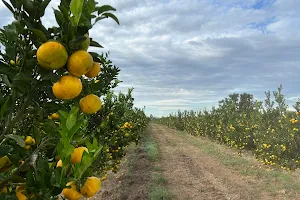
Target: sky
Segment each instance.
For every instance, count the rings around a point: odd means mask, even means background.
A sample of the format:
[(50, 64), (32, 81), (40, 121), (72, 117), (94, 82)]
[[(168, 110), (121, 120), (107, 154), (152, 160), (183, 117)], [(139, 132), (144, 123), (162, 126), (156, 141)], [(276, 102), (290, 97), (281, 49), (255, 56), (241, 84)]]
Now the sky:
[[(117, 12), (113, 13), (120, 19), (120, 26), (110, 19), (103, 20), (97, 23), (90, 32), (90, 36), (103, 45), (105, 49), (92, 49), (100, 53), (110, 51), (110, 57), (114, 64), (121, 69), (119, 79), (123, 81), (115, 91), (127, 91), (127, 88), (134, 87), (133, 96), (135, 100), (135, 106), (141, 108), (145, 107), (146, 115), (165, 116), (179, 110), (193, 110), (197, 111), (218, 105), (218, 101), (233, 93), (251, 93), (258, 100), (264, 100), (266, 91), (274, 91), (282, 84), (287, 103), (291, 108), (300, 96), (299, 86), (300, 82), (300, 33), (300, 0), (294, 0), (100, 0), (98, 5), (108, 4), (116, 8)], [(57, 6), (59, 0), (52, 0), (42, 21), (46, 27), (57, 25), (51, 8)], [(12, 21), (12, 16), (1, 1), (0, 6), (0, 27)]]

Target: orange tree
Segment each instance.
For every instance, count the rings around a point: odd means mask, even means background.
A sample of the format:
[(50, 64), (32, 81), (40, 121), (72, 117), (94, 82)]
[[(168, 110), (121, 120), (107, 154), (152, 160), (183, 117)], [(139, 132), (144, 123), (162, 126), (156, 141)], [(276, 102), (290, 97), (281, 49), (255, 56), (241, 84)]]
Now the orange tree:
[(147, 121), (143, 110), (134, 109), (130, 90), (127, 95), (121, 94), (117, 96), (110, 91), (120, 83), (117, 77), (120, 70), (110, 62), (108, 53), (100, 54), (88, 51), (89, 46), (102, 48), (102, 46), (90, 37), (89, 32), (98, 21), (109, 17), (119, 24), (117, 17), (110, 12), (116, 9), (108, 5), (98, 6), (95, 0), (62, 0), (54, 13), (58, 26), (46, 28), (41, 21), (50, 0), (10, 0), (10, 2), (3, 1), (6, 6), (12, 13), (15, 19), (12, 23), (0, 29), (0, 40), (2, 48), (0, 54), (0, 134), (0, 199), (56, 199), (61, 193), (65, 199), (79, 199), (83, 196), (91, 197), (99, 190), (101, 183), (100, 179), (92, 176), (105, 174), (109, 170), (116, 172), (121, 158), (124, 154), (124, 149), (130, 142), (139, 140), (138, 133), (144, 131)]
[(282, 84), (277, 91), (273, 91), (273, 97), (270, 91), (266, 92), (265, 102), (254, 100), (254, 96), (246, 93), (242, 94), (232, 94), (220, 101), (218, 107), (214, 107), (209, 111), (201, 111), (196, 115), (194, 111), (190, 111), (178, 112), (178, 115), (172, 115), (155, 120), (158, 122), (167, 125), (170, 127), (186, 131), (194, 135), (199, 135), (213, 139), (230, 146), (239, 149), (239, 154), (244, 149), (253, 151), (257, 159), (260, 159), (264, 164), (279, 167), (285, 170), (294, 170), (300, 168), (300, 129), (299, 125), (300, 117), (300, 101), (298, 100), (294, 106), (296, 112), (289, 110), (282, 92)]

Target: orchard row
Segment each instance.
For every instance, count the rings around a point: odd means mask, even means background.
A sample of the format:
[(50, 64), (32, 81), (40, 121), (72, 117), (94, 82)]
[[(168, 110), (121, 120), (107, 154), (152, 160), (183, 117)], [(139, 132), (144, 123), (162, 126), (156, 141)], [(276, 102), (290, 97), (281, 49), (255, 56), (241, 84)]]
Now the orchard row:
[(264, 102), (255, 100), (253, 95), (245, 93), (243, 94), (232, 94), (228, 97), (220, 101), (218, 107), (214, 107), (209, 111), (206, 110), (197, 112), (191, 111), (177, 112), (179, 113), (158, 119), (159, 122), (173, 128), (188, 132), (193, 135), (198, 135), (210, 138), (226, 145), (242, 150), (244, 149), (253, 151), (258, 159), (267, 165), (276, 166), (286, 170), (294, 170), (300, 168), (300, 124), (299, 101), (294, 105), (295, 111), (290, 111), (286, 105), (284, 96), (282, 93), (282, 85), (277, 90), (273, 92), (274, 100), (272, 100), (272, 96), (270, 92), (266, 92), (266, 98)]

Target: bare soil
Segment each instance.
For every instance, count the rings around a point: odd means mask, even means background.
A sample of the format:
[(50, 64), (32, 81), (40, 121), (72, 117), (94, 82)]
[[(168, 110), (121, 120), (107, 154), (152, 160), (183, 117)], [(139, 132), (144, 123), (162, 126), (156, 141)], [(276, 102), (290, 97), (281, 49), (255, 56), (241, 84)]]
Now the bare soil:
[(100, 192), (92, 198), (89, 199), (93, 200), (99, 199), (108, 200), (147, 200), (148, 195), (147, 190), (148, 184), (150, 177), (150, 162), (146, 159), (146, 154), (142, 146), (137, 146), (134, 144), (129, 147), (126, 156), (122, 160), (119, 168), (121, 172), (117, 173), (109, 173), (107, 179), (108, 180), (103, 181)]

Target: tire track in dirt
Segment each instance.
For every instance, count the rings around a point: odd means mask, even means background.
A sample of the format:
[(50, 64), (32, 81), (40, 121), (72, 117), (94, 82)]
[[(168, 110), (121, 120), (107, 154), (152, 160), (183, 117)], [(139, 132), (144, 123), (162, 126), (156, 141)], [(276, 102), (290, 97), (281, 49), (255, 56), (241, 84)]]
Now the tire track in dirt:
[(274, 196), (267, 195), (259, 186), (260, 182), (251, 178), (242, 176), (241, 174), (222, 165), (215, 159), (207, 156), (202, 153), (200, 149), (190, 144), (171, 129), (157, 124), (149, 124), (151, 133), (159, 145), (161, 157), (161, 167), (163, 170), (163, 174), (167, 181), (169, 191), (179, 200), (224, 199), (231, 200), (244, 199), (242, 200), (259, 199), (274, 199)]

